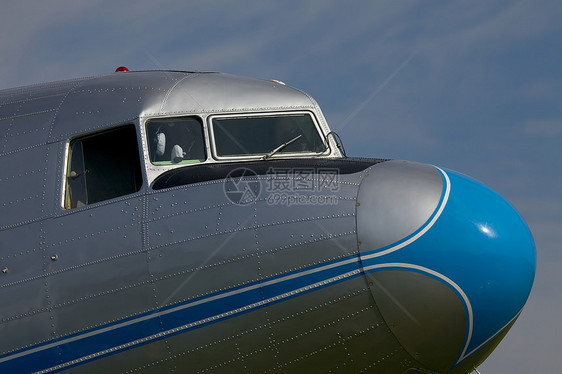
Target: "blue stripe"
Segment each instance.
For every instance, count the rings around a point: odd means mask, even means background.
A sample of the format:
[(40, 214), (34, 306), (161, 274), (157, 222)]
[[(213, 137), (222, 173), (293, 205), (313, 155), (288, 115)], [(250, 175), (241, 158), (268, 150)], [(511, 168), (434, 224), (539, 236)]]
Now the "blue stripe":
[(32, 372), (44, 370), (54, 372), (149, 343), (242, 314), (346, 280), (361, 274), (360, 262), (356, 255), (268, 279), (164, 308), (83, 332), (17, 351), (0, 357), (0, 372)]

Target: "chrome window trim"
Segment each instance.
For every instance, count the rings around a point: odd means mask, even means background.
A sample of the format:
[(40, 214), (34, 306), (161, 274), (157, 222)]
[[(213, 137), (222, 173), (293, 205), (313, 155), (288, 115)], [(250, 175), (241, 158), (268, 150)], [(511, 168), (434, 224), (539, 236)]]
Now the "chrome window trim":
[(309, 152), (283, 153), (273, 156), (273, 158), (301, 158), (327, 156), (330, 154), (330, 149), (326, 142), (325, 135), (313, 111), (302, 110), (300, 111), (266, 112), (239, 113), (233, 114), (214, 114), (207, 117), (207, 123), (209, 139), (211, 151), (210, 155), (214, 160), (221, 161), (234, 161), (257, 160), (262, 160), (264, 155), (262, 155), (218, 156), (216, 148), (213, 120), (219, 118), (235, 118), (258, 117), (273, 117), (297, 115), (304, 114), (310, 116), (320, 138), (326, 149), (322, 152)]

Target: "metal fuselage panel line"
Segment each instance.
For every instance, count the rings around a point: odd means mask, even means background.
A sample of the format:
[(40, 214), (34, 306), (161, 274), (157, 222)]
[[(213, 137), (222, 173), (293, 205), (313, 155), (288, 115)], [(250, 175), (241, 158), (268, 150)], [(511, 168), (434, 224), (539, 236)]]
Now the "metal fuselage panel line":
[(525, 304), (534, 278), (535, 252), (531, 234), (522, 219), (505, 200), (482, 184), (455, 172), (413, 162), (343, 157), (317, 103), (308, 94), (276, 81), (266, 81), (210, 72), (149, 71), (127, 72), (0, 90), (0, 207), (0, 297), (0, 373), (177, 373), (280, 373), (284, 372), (467, 373), (480, 364), (506, 334)]

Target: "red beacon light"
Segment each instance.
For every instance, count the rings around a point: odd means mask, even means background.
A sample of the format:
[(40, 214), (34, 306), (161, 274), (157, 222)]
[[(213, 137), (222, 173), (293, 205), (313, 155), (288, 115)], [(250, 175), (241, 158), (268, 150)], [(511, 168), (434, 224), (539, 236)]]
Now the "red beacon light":
[(124, 66), (122, 66), (118, 67), (115, 71), (116, 72), (128, 72), (129, 70), (128, 68)]

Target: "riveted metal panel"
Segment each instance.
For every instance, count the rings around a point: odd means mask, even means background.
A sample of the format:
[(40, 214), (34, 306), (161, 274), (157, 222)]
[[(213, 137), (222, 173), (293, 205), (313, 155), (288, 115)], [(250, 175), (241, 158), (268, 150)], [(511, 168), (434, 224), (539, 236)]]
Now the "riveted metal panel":
[(68, 94), (57, 113), (51, 134), (51, 141), (62, 140), (77, 135), (102, 129), (117, 124), (131, 122), (145, 111), (152, 112), (159, 112), (163, 100), (168, 90), (179, 77), (183, 77), (186, 74), (155, 72), (149, 73), (118, 73), (86, 80)]
[[(358, 176), (352, 175), (343, 184), (340, 190), (331, 192), (334, 199), (333, 204), (274, 205), (268, 201), (266, 190), (251, 204), (239, 205), (232, 203), (224, 192), (224, 179), (196, 184), (152, 194), (148, 198), (148, 208), (147, 238), (150, 250), (150, 273), (155, 277), (159, 298), (165, 304), (177, 300), (183, 300), (233, 287), (357, 253), (355, 230), (355, 197), (358, 186)], [(319, 194), (314, 191), (300, 192), (304, 198)], [(265, 190), (267, 176), (263, 176), (258, 179)]]
[[(19, 284), (27, 282), (33, 279), (43, 277), (46, 259), (44, 254), (43, 241), (44, 226), (43, 222), (38, 222), (30, 224), (24, 225), (1, 231), (0, 232), (0, 269), (6, 269), (5, 273), (0, 273), (0, 290), (17, 288)], [(5, 302), (0, 304), (0, 315), (5, 317), (18, 314), (24, 313), (29, 311), (29, 305), (25, 306), (21, 304), (10, 302), (4, 298)], [(6, 292), (15, 297), (8, 291)]]
[(53, 158), (52, 145), (31, 148), (20, 152), (11, 153), (0, 157), (0, 169), (5, 171), (0, 178), (0, 205), (2, 209), (2, 215), (0, 215), (0, 229), (7, 228), (36, 221), (46, 217), (45, 208), (46, 199), (50, 200), (52, 196), (45, 196), (47, 184), (51, 185), (51, 179), (54, 179), (55, 170), (50, 170), (49, 166)]
[[(243, 252), (252, 250), (255, 244), (253, 221), (254, 207), (248, 206), (244, 207), (234, 206), (227, 200), (222, 191), (222, 185), (215, 183), (196, 186), (191, 186), (150, 195), (147, 199), (148, 203), (147, 239), (150, 249), (150, 271), (156, 280), (157, 293), (161, 302), (168, 302), (190, 298), (249, 281), (255, 277), (257, 266), (256, 259), (245, 257)], [(235, 271), (229, 271), (228, 263), (234, 263), (240, 268)], [(164, 215), (160, 212), (170, 213)]]
[(453, 290), (441, 282), (424, 274), (407, 271), (386, 270), (366, 275), (373, 285), (371, 288), (378, 307), (389, 326), (404, 348), (414, 357), (425, 365), (439, 371), (448, 371), (454, 364), (465, 340), (466, 328), (466, 318), (464, 306)]
[(299, 90), (273, 82), (224, 74), (210, 73), (194, 75), (179, 82), (174, 88), (163, 104), (163, 109), (167, 112), (180, 112), (185, 110), (194, 99), (197, 105), (194, 109), (198, 111), (215, 113), (226, 112), (268, 110), (309, 109), (314, 108), (314, 102)]
[(14, 103), (18, 103), (39, 98), (45, 98), (63, 95), (70, 91), (71, 89), (84, 80), (84, 78), (80, 78), (78, 79), (66, 80), (55, 82), (43, 83), (32, 85), (1, 90), (0, 91), (0, 108), (4, 113), (3, 107)]
[[(150, 300), (150, 292), (136, 289), (141, 284), (148, 281), (146, 258), (142, 245), (143, 196), (133, 195), (69, 211), (50, 221), (50, 225), (45, 228), (45, 252), (48, 257), (56, 256), (56, 261), (51, 261), (47, 273), (49, 296), (54, 308), (56, 336), (65, 335), (85, 326), (91, 327), (146, 310), (147, 296)], [(89, 307), (100, 308), (97, 313), (86, 313)]]
[(5, 318), (3, 318), (0, 328), (5, 339), (0, 339), (0, 355), (19, 350), (26, 347), (45, 342), (53, 338), (52, 329), (52, 317), (49, 311), (44, 279), (35, 279), (35, 280), (19, 285), (17, 291), (11, 290), (7, 292), (0, 291), (1, 300), (9, 300), (13, 303), (33, 305), (34, 310), (30, 312)]
[[(300, 110), (313, 110), (325, 133), (329, 130), (315, 101), (303, 92), (277, 83), (213, 73), (163, 72), (129, 72), (0, 92), (0, 105), (5, 106), (0, 122), (0, 167), (10, 172), (0, 178), (6, 215), (0, 218), (0, 243), (17, 241), (19, 235), (30, 235), (17, 246), (0, 253), (0, 261), (6, 260), (8, 268), (0, 292), (7, 290), (15, 305), (2, 310), (2, 331), (15, 334), (27, 325), (38, 331), (0, 345), (5, 352), (27, 346), (26, 354), (5, 358), (16, 365), (28, 356), (45, 356), (55, 366), (64, 355), (65, 367), (103, 357), (69, 371), (135, 370), (149, 372), (185, 370), (192, 372), (237, 372), (364, 371), (383, 372), (412, 367), (410, 359), (382, 320), (362, 274), (356, 235), (356, 198), (361, 182), (369, 178), (367, 172), (356, 172), (376, 162), (344, 161), (353, 167), (338, 175), (337, 184), (319, 187), (320, 175), (301, 180), (303, 169), (289, 177), (290, 190), (275, 190), (273, 181), (283, 182), (283, 175), (259, 175), (261, 194), (251, 201), (236, 201), (225, 187), (224, 176), (165, 186), (154, 192), (146, 186), (136, 193), (67, 211), (61, 209), (65, 163), (65, 146), (70, 138), (125, 123), (139, 124), (143, 140), (143, 119), (196, 113), (205, 119), (208, 113), (270, 112)], [(37, 251), (41, 258), (31, 266), (24, 267)], [(37, 165), (32, 169), (14, 170), (14, 165)], [(287, 201), (276, 200), (279, 192), (287, 193)], [(309, 168), (318, 173), (323, 166), (316, 163)], [(307, 168), (305, 159), (296, 168)], [(31, 305), (17, 298), (31, 298)], [(45, 341), (50, 344), (28, 348)], [(146, 152), (146, 138), (141, 145)]]
[(9, 122), (7, 131), (2, 144), (2, 153), (7, 154), (19, 151), (26, 151), (31, 148), (41, 146), (47, 143), (49, 128), (55, 114), (55, 109), (41, 112), (36, 112), (27, 114), (4, 120), (2, 122)]
[[(81, 268), (78, 270), (61, 274), (50, 276), (48, 280), (49, 294), (63, 294), (66, 298), (58, 297), (57, 303), (53, 300), (53, 313), (52, 323), (55, 336), (62, 337), (89, 329), (95, 328), (154, 309), (154, 292), (146, 271), (146, 256), (143, 252), (129, 256), (119, 258), (106, 262)], [(85, 278), (89, 281), (81, 281), (79, 286), (65, 286), (65, 284), (78, 278)]]
[[(0, 231), (0, 268), (4, 271), (0, 273), (0, 315), (0, 331), (10, 339), (0, 339), (0, 354), (5, 353), (42, 340), (50, 338), (51, 323), (48, 311), (49, 302), (45, 285), (44, 271), (47, 264), (42, 246), (43, 236), (43, 222), (37, 222)], [(32, 334), (22, 334), (23, 329), (31, 329), (36, 333)]]
[[(307, 372), (333, 372), (338, 373), (361, 372), (372, 373), (401, 372), (416, 366), (409, 355), (402, 349), (384, 322), (373, 303), (364, 278), (356, 278), (310, 293), (303, 297), (299, 297), (205, 327), (169, 337), (164, 341), (160, 341), (127, 351), (118, 356), (110, 356), (103, 361), (94, 361), (68, 372), (72, 373), (85, 370), (96, 372), (109, 368), (113, 370), (153, 373), (167, 372), (171, 370), (187, 370), (191, 373), (227, 373), (238, 372), (253, 373), (276, 372), (284, 373)], [(168, 357), (174, 357), (172, 366)]]

